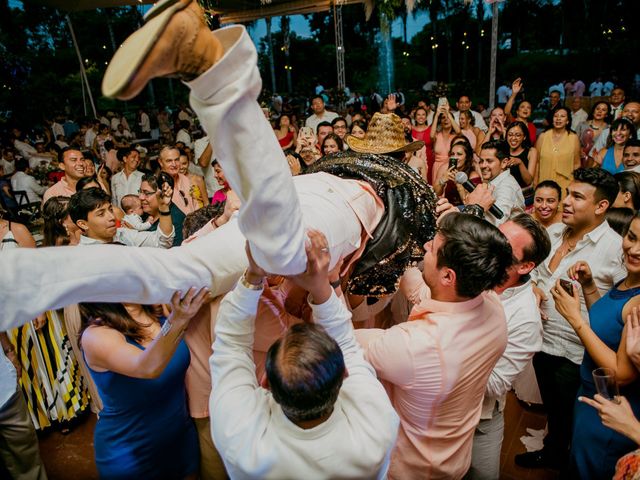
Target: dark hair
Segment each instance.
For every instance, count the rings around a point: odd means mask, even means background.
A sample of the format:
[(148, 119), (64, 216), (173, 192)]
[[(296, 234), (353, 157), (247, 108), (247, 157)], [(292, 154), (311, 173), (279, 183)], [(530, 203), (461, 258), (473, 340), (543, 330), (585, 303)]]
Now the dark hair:
[(321, 147), (321, 152), (324, 156), (324, 147), (327, 140), (331, 139), (335, 141), (338, 147), (339, 152), (343, 151), (344, 147), (344, 145), (343, 141), (337, 134), (333, 133), (329, 133), (323, 140)]
[(324, 99), (321, 95), (315, 95), (311, 98), (310, 103), (312, 103), (315, 99), (319, 99), (322, 100), (323, 104), (324, 102), (325, 104)]
[(75, 224), (79, 220), (88, 220), (88, 214), (105, 204), (110, 203), (111, 199), (109, 195), (101, 189), (96, 187), (83, 190), (78, 190), (75, 194), (71, 196), (68, 206), (68, 210), (72, 220)]
[(268, 350), (265, 364), (266, 374), (274, 400), (279, 404), (287, 417), (293, 422), (318, 419), (330, 412), (338, 396), (345, 372), (345, 366), (343, 354), (337, 342), (327, 334), (323, 327), (317, 324), (302, 323), (292, 326), (281, 339), (277, 340)]
[(542, 263), (548, 256), (551, 250), (551, 242), (546, 229), (531, 216), (525, 213), (521, 213), (510, 219), (510, 220), (526, 230), (531, 236), (533, 241), (523, 249), (523, 257), (522, 261), (532, 261), (536, 266)]
[(27, 159), (23, 158), (20, 158), (15, 161), (15, 170), (21, 172), (22, 172), (26, 171), (29, 167), (29, 163)]
[(629, 139), (636, 138), (636, 128), (632, 121), (624, 117), (622, 117), (613, 121), (609, 129), (609, 135), (607, 139), (606, 147), (609, 148), (614, 145), (613, 138), (613, 132), (621, 126), (625, 127), (630, 131)]
[(607, 114), (604, 119), (605, 122), (609, 123), (610, 119), (610, 104), (607, 102), (602, 100), (594, 103), (587, 118), (587, 120), (592, 120), (594, 117), (594, 113), (599, 104), (603, 104), (606, 106), (607, 110)]
[(634, 218), (636, 214), (632, 209), (624, 207), (611, 207), (606, 212), (605, 217), (609, 226), (621, 236), (625, 236), (632, 219)]
[[(565, 111), (567, 115), (567, 124), (565, 127), (566, 131), (570, 133), (572, 132), (571, 128), (572, 118), (572, 114), (569, 108), (564, 106), (560, 106), (553, 111), (553, 115), (554, 117), (556, 113), (560, 111)], [(553, 125), (551, 125), (550, 128), (553, 128)]]
[(291, 124), (291, 117), (290, 115), (286, 113), (282, 113), (275, 121), (275, 126), (276, 128), (280, 128), (281, 126), (281, 119), (286, 116), (288, 118)]
[(468, 214), (458, 214), (452, 213), (440, 219), (439, 232), (444, 240), (437, 253), (437, 268), (447, 267), (452, 269), (456, 275), (456, 293), (461, 297), (472, 298), (505, 282), (507, 278), (507, 269), (512, 263), (513, 259), (511, 246), (504, 235), (494, 226), (484, 220)]
[(640, 147), (640, 140), (635, 137), (630, 137), (628, 141), (626, 143), (624, 149), (625, 149), (628, 147)]
[(133, 151), (137, 151), (134, 147), (130, 146), (129, 147), (125, 147), (118, 149), (116, 155), (119, 161), (123, 162), (125, 157), (126, 157)]
[(501, 161), (508, 157), (509, 157), (509, 149), (508, 145), (505, 141), (501, 140), (490, 140), (490, 141), (483, 143), (481, 147), (481, 150), (495, 149), (496, 153), (496, 157)]
[(474, 155), (474, 151), (465, 136), (465, 141), (459, 141), (455, 143), (452, 142), (451, 146), (449, 150), (449, 156), (453, 148), (457, 146), (461, 147), (464, 151), (465, 155), (465, 161), (461, 171), (465, 172), (469, 176), (474, 167), (473, 163)]
[[(83, 177), (77, 181), (76, 186), (76, 192), (78, 192), (82, 190), (85, 190), (87, 186), (88, 185), (94, 182), (100, 185), (100, 183), (99, 183), (96, 175), (91, 176)], [(96, 187), (92, 187), (90, 188), (94, 188)]]
[(48, 199), (44, 204), (42, 208), (43, 218), (43, 246), (56, 246), (59, 239), (61, 245), (67, 245), (71, 242), (68, 233), (63, 224), (68, 214), (69, 197), (61, 196), (56, 196)]
[(519, 127), (523, 133), (523, 137), (522, 146), (525, 148), (529, 148), (532, 146), (531, 144), (528, 127), (524, 122), (516, 120), (509, 125), (506, 130), (505, 134), (505, 138), (506, 138), (510, 130)]
[(189, 129), (191, 124), (190, 123), (188, 120), (181, 120), (179, 123), (179, 124), (182, 130), (183, 129), (187, 130)]
[(351, 132), (354, 126), (356, 126), (360, 128), (364, 131), (366, 132), (368, 125), (366, 121), (364, 120), (356, 120), (352, 122), (350, 129)]
[(182, 230), (183, 232), (183, 238), (186, 239), (202, 228), (205, 225), (212, 220), (214, 220), (223, 214), (226, 200), (212, 205), (208, 205), (198, 209), (188, 214), (184, 219)]
[(108, 151), (109, 151), (114, 148), (114, 143), (110, 140), (108, 140), (104, 142), (104, 148)]
[(331, 124), (327, 121), (323, 121), (318, 124), (316, 128), (316, 135), (318, 135), (320, 127), (329, 127), (333, 128)]
[[(81, 342), (84, 331), (91, 326), (105, 326), (115, 330), (134, 341), (141, 342), (145, 340), (142, 327), (149, 326), (140, 324), (133, 319), (123, 304), (119, 303), (91, 303), (87, 302), (78, 304), (81, 317), (81, 325), (78, 334), (78, 345), (82, 348)], [(142, 305), (143, 310), (150, 316), (155, 317), (154, 313), (151, 306)]]
[[(141, 183), (146, 182), (156, 191), (162, 183), (165, 182), (169, 184), (174, 189), (174, 182), (173, 178), (169, 175), (165, 173), (164, 176), (161, 172), (158, 176), (152, 173), (145, 173), (141, 179)], [(215, 164), (212, 162), (212, 166)]]
[(345, 128), (347, 125), (346, 118), (339, 116), (335, 118), (331, 121), (331, 125), (333, 128), (337, 122), (342, 121), (345, 123)]
[(535, 188), (534, 192), (542, 188), (547, 188), (554, 189), (558, 194), (558, 200), (561, 200), (562, 196), (562, 189), (558, 183), (552, 180), (545, 180), (541, 182), (540, 182)]
[(588, 184), (594, 186), (596, 190), (595, 195), (596, 201), (606, 200), (609, 202), (609, 206), (612, 206), (616, 198), (619, 191), (619, 187), (617, 182), (613, 175), (607, 171), (601, 168), (579, 168), (573, 171), (573, 177), (575, 181)]
[(635, 211), (640, 210), (640, 173), (628, 171), (629, 172), (620, 172), (615, 174), (614, 177), (618, 184), (620, 193), (630, 192)]
[(59, 151), (58, 156), (58, 162), (61, 163), (64, 161), (64, 157), (66, 152), (71, 151), (77, 151), (84, 155), (84, 152), (79, 149), (80, 148), (70, 147), (64, 147)]

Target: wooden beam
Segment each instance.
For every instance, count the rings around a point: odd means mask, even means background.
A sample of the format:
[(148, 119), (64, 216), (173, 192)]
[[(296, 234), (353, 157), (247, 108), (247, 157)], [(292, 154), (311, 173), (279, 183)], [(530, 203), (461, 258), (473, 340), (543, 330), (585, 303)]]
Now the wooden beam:
[[(332, 6), (332, 0), (317, 0), (312, 2), (301, 0), (296, 0), (287, 2), (267, 4), (255, 9), (227, 11), (213, 11), (220, 14), (220, 20), (222, 24), (237, 23), (244, 23), (263, 18), (269, 17), (289, 15), (307, 14), (331, 10)], [(344, 0), (342, 5), (349, 4), (356, 4), (363, 3), (363, 0)]]

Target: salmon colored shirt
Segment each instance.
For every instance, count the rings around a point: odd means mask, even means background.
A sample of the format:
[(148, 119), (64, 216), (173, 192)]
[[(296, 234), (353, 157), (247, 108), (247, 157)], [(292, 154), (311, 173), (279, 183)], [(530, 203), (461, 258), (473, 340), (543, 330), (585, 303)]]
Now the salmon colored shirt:
[(365, 357), (375, 368), (379, 378), (386, 386), (393, 405), (400, 417), (401, 424), (397, 442), (392, 454), (389, 479), (461, 479), (470, 467), (473, 434), (480, 418), (482, 402), (489, 375), (506, 347), (507, 335), (505, 315), (498, 296), (491, 291), (464, 302), (442, 302), (427, 298), (414, 308), (409, 321), (385, 330), (356, 330), (356, 337), (365, 350)]
[(67, 182), (65, 177), (64, 177), (44, 192), (42, 203), (44, 204), (49, 198), (57, 196), (71, 197), (72, 195), (76, 193), (75, 189), (72, 189)]

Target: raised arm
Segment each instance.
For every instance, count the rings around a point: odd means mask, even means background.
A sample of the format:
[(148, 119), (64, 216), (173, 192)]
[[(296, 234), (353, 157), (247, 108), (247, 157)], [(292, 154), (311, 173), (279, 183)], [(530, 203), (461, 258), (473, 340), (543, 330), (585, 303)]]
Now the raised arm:
[(504, 110), (506, 115), (510, 115), (516, 98), (518, 94), (522, 88), (522, 82), (521, 78), (517, 78), (517, 79), (513, 81), (511, 88), (512, 92), (505, 106)]

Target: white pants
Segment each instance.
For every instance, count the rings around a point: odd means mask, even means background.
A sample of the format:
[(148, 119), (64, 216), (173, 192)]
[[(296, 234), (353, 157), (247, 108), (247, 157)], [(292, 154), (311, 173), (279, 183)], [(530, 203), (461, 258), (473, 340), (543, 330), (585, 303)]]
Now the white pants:
[(504, 434), (504, 417), (503, 413), (494, 409), (492, 418), (481, 420), (475, 430), (473, 439), (472, 460), (470, 469), (465, 476), (465, 480), (498, 480), (500, 472), (500, 457)]
[(293, 180), (286, 160), (271, 127), (256, 100), (261, 88), (255, 48), (243, 27), (235, 26), (214, 32), (225, 48), (225, 55), (215, 66), (190, 83), (192, 106), (209, 135), (227, 180), (243, 203), (239, 215), (212, 233), (186, 245), (168, 250), (104, 245), (37, 249), (18, 249), (0, 254), (0, 330), (6, 330), (31, 320), (43, 311), (85, 301), (100, 302), (167, 303), (176, 290), (185, 292), (191, 287), (209, 286), (215, 296), (231, 289), (247, 265), (244, 247), (246, 239), (258, 264), (270, 273), (290, 275), (302, 272), (306, 266), (305, 241), (307, 228), (319, 229), (327, 236), (333, 263), (357, 249), (361, 240), (361, 225), (342, 188), (328, 188), (327, 177), (337, 184), (350, 181), (322, 174), (308, 175)]

